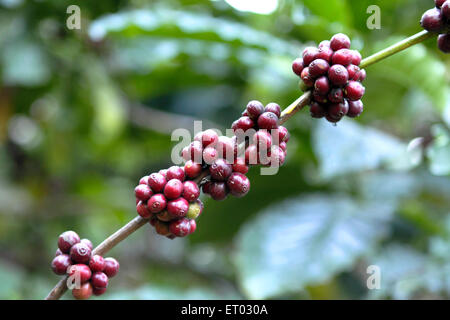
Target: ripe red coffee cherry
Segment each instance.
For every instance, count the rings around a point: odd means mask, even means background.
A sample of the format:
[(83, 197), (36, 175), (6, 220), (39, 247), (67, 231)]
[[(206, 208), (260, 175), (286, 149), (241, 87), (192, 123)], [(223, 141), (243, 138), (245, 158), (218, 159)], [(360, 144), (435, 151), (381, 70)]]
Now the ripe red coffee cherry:
[(359, 116), (363, 111), (363, 104), (361, 100), (356, 100), (358, 101), (350, 101), (348, 102), (349, 108), (347, 114), (348, 117), (352, 117), (353, 118)]
[(319, 52), (318, 48), (314, 47), (306, 47), (303, 52), (302, 54), (304, 66), (308, 66), (312, 61), (316, 59), (316, 56)]
[(304, 68), (300, 76), (304, 84), (308, 87), (312, 87), (314, 84), (314, 78), (310, 75), (309, 71), (309, 67), (305, 67), (307, 68)]
[(111, 257), (109, 257), (104, 259), (105, 261), (105, 266), (103, 272), (110, 278), (114, 277), (116, 275), (120, 268), (120, 266), (117, 260)]
[(148, 200), (147, 204), (148, 210), (152, 213), (156, 213), (160, 212), (166, 208), (167, 202), (167, 201), (164, 195), (162, 194), (155, 194)]
[(206, 164), (210, 164), (214, 161), (219, 158), (219, 155), (217, 149), (213, 147), (208, 147), (204, 149), (203, 154), (203, 159)]
[(442, 34), (438, 36), (437, 44), (438, 42), (438, 47), (442, 52), (446, 53), (450, 53), (450, 34)]
[(234, 139), (224, 136), (220, 136), (218, 142), (216, 146), (216, 148), (218, 152), (218, 158), (230, 159), (230, 161), (236, 157), (237, 153), (237, 146)]
[(105, 273), (101, 272), (95, 272), (92, 276), (91, 282), (94, 288), (106, 288), (108, 285), (108, 277)]
[(316, 78), (322, 75), (326, 74), (329, 68), (330, 67), (328, 62), (326, 60), (322, 59), (316, 59), (310, 63), (309, 68), (309, 73), (311, 77)]
[(254, 124), (253, 120), (249, 117), (247, 116), (243, 116), (236, 120), (237, 121), (233, 122), (232, 129), (235, 131), (240, 129), (244, 131), (244, 132), (248, 130), (249, 129), (253, 128)]
[(93, 255), (90, 260), (89, 263), (89, 268), (90, 268), (92, 272), (102, 272), (105, 266), (105, 262), (103, 257), (99, 255)]
[(71, 249), (70, 250), (70, 256), (72, 261), (79, 264), (83, 263), (87, 263), (90, 259), (92, 250), (85, 244), (83, 243), (78, 243), (74, 245), (73, 245)]
[[(450, 19), (450, 1), (446, 1), (442, 6), (441, 8), (441, 12), (442, 16), (446, 19)], [(447, 20), (447, 25), (449, 25), (448, 21)]]
[(257, 149), (269, 150), (272, 144), (272, 140), (271, 133), (270, 133), (266, 130), (263, 129), (256, 132), (253, 137), (253, 143), (259, 148)]
[(167, 169), (162, 169), (157, 172), (162, 175), (163, 175), (164, 179), (165, 177), (167, 181)]
[(339, 119), (343, 117), (343, 116), (347, 114), (349, 108), (348, 104), (346, 100), (345, 99), (342, 103), (332, 104), (328, 106), (328, 115), (334, 119)]
[(185, 181), (183, 184), (183, 190), (182, 197), (186, 199), (189, 202), (196, 201), (200, 194), (200, 192), (198, 185), (195, 182), (191, 181)]
[(271, 112), (278, 116), (279, 118), (281, 114), (281, 107), (276, 103), (272, 102), (272, 103), (267, 104), (265, 108), (265, 112)]
[(180, 218), (185, 216), (188, 210), (189, 206), (189, 204), (187, 200), (181, 197), (174, 200), (169, 201), (167, 205), (167, 210), (173, 217), (177, 217)]
[(328, 113), (325, 117), (328, 122), (335, 123), (339, 122), (342, 118), (335, 118), (331, 116)]
[(148, 180), (148, 184), (154, 192), (162, 192), (167, 181), (165, 177), (162, 174), (158, 173), (153, 173), (149, 176)]
[(195, 178), (201, 173), (202, 169), (202, 168), (201, 164), (191, 161), (193, 160), (188, 160), (190, 161), (187, 161), (184, 167), (184, 170), (187, 177), (192, 179)]
[[(278, 129), (279, 138), (279, 142), (286, 141), (284, 142), (288, 142), (290, 135), (287, 129), (283, 126), (279, 126)], [(243, 173), (245, 172), (240, 172)]]
[[(328, 46), (322, 46), (321, 48), (319, 43), (319, 50), (317, 56), (316, 54), (316, 59), (322, 59), (328, 62), (329, 63), (331, 63), (333, 54), (335, 52)], [(329, 42), (328, 43), (329, 45)]]
[(140, 184), (147, 185), (148, 181), (148, 176), (143, 176), (145, 177), (140, 178), (139, 183)]
[(212, 148), (216, 144), (218, 139), (218, 135), (216, 131), (212, 129), (208, 129), (204, 131), (199, 133), (195, 136), (194, 140), (201, 142), (203, 147), (204, 148), (208, 146), (212, 146)]
[(339, 103), (343, 101), (344, 97), (344, 93), (342, 89), (340, 88), (333, 88), (328, 95), (328, 98), (331, 103)]
[(224, 200), (227, 196), (228, 192), (229, 192), (225, 182), (212, 182), (209, 191), (209, 195), (215, 200), (219, 201)]
[(202, 159), (202, 154), (203, 150), (202, 143), (198, 141), (193, 141), (187, 148), (186, 155), (187, 153), (186, 157), (182, 156), (187, 160), (192, 160), (196, 162), (200, 163)]
[(232, 167), (233, 172), (239, 172), (245, 174), (247, 173), (249, 169), (245, 162), (245, 159), (240, 157), (238, 157), (233, 164)]
[(72, 263), (72, 262), (69, 255), (67, 254), (60, 254), (54, 258), (51, 264), (51, 267), (54, 273), (58, 275), (62, 275), (66, 274), (68, 268)]
[(441, 6), (447, 1), (445, 0), (434, 0), (435, 2), (436, 7), (441, 8)]
[(287, 149), (287, 145), (286, 142), (281, 142), (279, 145), (280, 149), (281, 148), (285, 153)]
[(246, 163), (251, 165), (255, 165), (259, 163), (259, 155), (258, 150), (256, 145), (252, 144), (246, 148), (245, 155), (245, 159)]
[(360, 63), (362, 59), (362, 57), (358, 50), (350, 50), (352, 56), (351, 63), (354, 65), (359, 66)]
[(303, 60), (302, 58), (298, 58), (294, 60), (292, 64), (292, 69), (295, 74), (299, 76), (300, 76), (303, 69), (304, 68), (303, 64)]
[(88, 239), (84, 238), (85, 239), (81, 239), (80, 242), (80, 243), (84, 243), (85, 244), (92, 250), (93, 250), (93, 246), (92, 242)]
[(315, 91), (313, 91), (313, 96), (312, 100), (322, 104), (326, 104), (328, 102), (327, 97), (326, 95), (321, 95), (319, 94)]
[(366, 76), (366, 71), (363, 69), (360, 70), (360, 71), (355, 74), (352, 80), (359, 81), (359, 82), (363, 82), (365, 80)]
[(315, 92), (320, 95), (325, 96), (329, 92), (330, 88), (330, 84), (327, 77), (325, 76), (321, 76), (315, 81), (314, 88)]
[(264, 105), (260, 102), (256, 100), (252, 100), (247, 104), (246, 109), (248, 116), (254, 120), (256, 120), (264, 111)]
[(333, 54), (332, 59), (332, 63), (335, 64), (339, 64), (345, 66), (349, 65), (354, 57), (352, 51), (348, 49), (340, 49)]
[(195, 220), (191, 220), (189, 221), (190, 225), (190, 234), (194, 233), (197, 227), (196, 225), (196, 221)]
[(204, 207), (202, 201), (198, 199), (196, 201), (189, 204), (189, 208), (187, 214), (186, 213), (186, 218), (191, 219), (197, 219), (200, 215), (202, 212)]
[(185, 178), (185, 173), (182, 167), (176, 166), (171, 166), (167, 171), (166, 176), (166, 180), (168, 181), (172, 179), (177, 179), (182, 182)]
[(58, 241), (58, 248), (64, 253), (69, 253), (72, 246), (80, 242), (80, 238), (76, 232), (72, 231), (65, 231), (59, 236)]
[(180, 180), (176, 179), (172, 179), (167, 182), (167, 183), (164, 188), (164, 194), (167, 199), (175, 199), (181, 196), (181, 195), (183, 191), (183, 184)]
[(181, 219), (170, 222), (169, 227), (170, 232), (174, 235), (178, 237), (183, 237), (189, 234), (190, 232), (190, 222), (189, 220), (185, 218), (181, 218)]
[(258, 125), (260, 129), (268, 129), (266, 130), (276, 129), (278, 126), (278, 118), (275, 113), (269, 112), (264, 112), (258, 119)]
[(332, 84), (336, 85), (337, 86), (342, 86), (346, 84), (348, 80), (348, 72), (346, 68), (342, 65), (337, 64), (332, 66), (331, 66), (328, 72), (328, 77)]
[(210, 174), (213, 179), (217, 181), (224, 181), (229, 177), (232, 172), (232, 166), (223, 159), (219, 158), (212, 163), (209, 169)]
[(348, 76), (349, 74), (349, 79), (353, 79), (355, 76), (360, 70), (361, 69), (357, 66), (353, 64), (351, 64), (347, 66)]
[(323, 105), (320, 104), (316, 102), (312, 102), (310, 106), (310, 113), (311, 117), (316, 118), (321, 118), (325, 116), (326, 112), (326, 110)]
[(91, 297), (93, 293), (93, 288), (90, 282), (85, 282), (87, 283), (82, 284), (80, 288), (75, 288), (72, 290), (72, 294), (75, 299), (79, 300), (83, 300), (87, 299)]
[(250, 181), (244, 174), (235, 172), (228, 178), (227, 183), (227, 185), (232, 195), (238, 197), (242, 197), (246, 195), (250, 189)]
[(80, 283), (84, 283), (91, 279), (92, 273), (91, 269), (86, 265), (84, 264), (77, 264), (70, 266), (67, 270), (67, 274), (72, 277), (74, 277), (77, 279), (79, 279)]
[(363, 85), (359, 82), (355, 81), (349, 81), (347, 85), (344, 89), (344, 93), (347, 98), (352, 101), (360, 100), (364, 94), (365, 93), (365, 89)]
[(149, 199), (153, 194), (153, 193), (151, 189), (148, 185), (144, 184), (139, 184), (135, 189), (135, 196), (140, 200), (145, 201)]
[(270, 161), (267, 165), (269, 166), (276, 167), (282, 166), (284, 164), (286, 155), (285, 151), (282, 150), (279, 146), (273, 145), (271, 149), (269, 160)]
[(136, 206), (136, 210), (137, 212), (142, 218), (147, 219), (151, 217), (152, 215), (152, 214), (148, 208), (147, 206), (147, 202), (140, 200)]
[(440, 10), (436, 8), (432, 8), (432, 9), (427, 10), (422, 16), (420, 23), (423, 28), (428, 31), (433, 32), (439, 32), (443, 30), (444, 26), (443, 20), (442, 17), (441, 12)]
[(63, 254), (61, 250), (58, 248), (55, 253), (55, 257), (60, 255)]
[(346, 48), (346, 49), (350, 48), (351, 42), (348, 36), (344, 34), (340, 33), (338, 33), (333, 36), (330, 41), (330, 48), (335, 51), (339, 50), (340, 49)]
[(93, 294), (96, 296), (99, 296), (105, 293), (107, 289), (108, 288), (95, 288), (94, 286), (93, 290)]

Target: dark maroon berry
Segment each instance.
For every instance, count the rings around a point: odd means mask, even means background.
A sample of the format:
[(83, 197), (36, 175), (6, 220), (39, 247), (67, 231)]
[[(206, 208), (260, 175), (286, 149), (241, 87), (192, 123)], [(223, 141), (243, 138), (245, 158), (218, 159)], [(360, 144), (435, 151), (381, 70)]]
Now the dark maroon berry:
[(436, 7), (441, 8), (441, 6), (447, 1), (445, 0), (434, 0), (435, 2)]
[[(446, 1), (442, 6), (441, 9), (441, 14), (445, 19), (450, 20), (450, 1)], [(448, 25), (449, 25), (448, 21), (447, 24)]]
[(210, 164), (214, 162), (213, 161), (219, 158), (219, 155), (217, 149), (213, 147), (208, 147), (204, 149), (203, 154), (203, 159), (206, 164)]
[(166, 176), (166, 180), (168, 181), (173, 179), (177, 179), (182, 182), (184, 181), (185, 177), (185, 173), (182, 167), (176, 166), (171, 166), (167, 171)]
[(58, 246), (60, 250), (64, 253), (69, 253), (72, 246), (80, 242), (80, 238), (76, 232), (72, 231), (66, 231), (61, 234), (58, 239)]
[(211, 189), (212, 182), (210, 181), (205, 182), (202, 186), (202, 192), (205, 194), (209, 194)]
[(169, 229), (172, 234), (178, 237), (183, 237), (189, 234), (190, 232), (190, 222), (187, 218), (183, 218), (178, 220), (172, 221), (169, 225)]
[(192, 179), (197, 177), (201, 173), (202, 169), (202, 168), (201, 164), (191, 161), (193, 160), (188, 160), (190, 161), (187, 161), (184, 167), (184, 170), (187, 177)]
[(353, 55), (351, 50), (347, 49), (340, 49), (334, 53), (332, 57), (332, 61), (333, 65), (335, 64), (339, 64), (345, 66), (350, 65), (348, 64), (352, 63)]
[(285, 143), (284, 141), (280, 143), (279, 146), (285, 153), (287, 150), (287, 146), (286, 141)]
[(109, 257), (104, 259), (105, 261), (104, 273), (110, 278), (114, 277), (116, 275), (120, 268), (120, 266), (117, 260), (111, 257)]
[(444, 24), (440, 10), (436, 8), (432, 8), (432, 9), (427, 10), (422, 16), (420, 23), (423, 28), (428, 31), (433, 32), (440, 32), (444, 28)]
[(186, 218), (191, 219), (195, 219), (199, 217), (203, 210), (203, 202), (202, 204), (201, 200), (197, 199), (196, 201), (189, 204), (189, 208), (187, 214), (186, 213)]
[(349, 77), (349, 79), (353, 79), (355, 76), (360, 70), (361, 69), (357, 66), (353, 64), (351, 64), (347, 66), (347, 70)]
[(78, 264), (84, 263), (88, 263), (90, 259), (92, 250), (85, 244), (83, 243), (78, 243), (74, 245), (73, 245), (71, 249), (70, 250), (70, 254), (71, 260), (75, 263), (80, 263)]
[(254, 120), (258, 120), (257, 119), (264, 111), (264, 105), (260, 102), (256, 100), (252, 100), (247, 104), (246, 109), (248, 116)]
[(319, 47), (319, 50), (317, 56), (316, 54), (316, 59), (322, 59), (328, 62), (329, 63), (331, 63), (333, 54), (335, 52), (328, 46), (322, 46), (324, 47)]
[(347, 85), (344, 89), (344, 93), (347, 98), (352, 101), (360, 100), (364, 94), (365, 93), (365, 89), (363, 85), (360, 82), (356, 81), (349, 81)]
[(234, 159), (234, 158), (237, 154), (237, 145), (236, 145), (234, 140), (231, 138), (224, 136), (220, 136), (218, 142), (216, 146), (216, 148), (218, 152), (218, 158), (230, 159)]
[(258, 150), (262, 149), (265, 150), (269, 150), (272, 144), (272, 138), (270, 133), (266, 130), (263, 129), (256, 132), (253, 137), (253, 142), (258, 148)]
[(54, 273), (58, 275), (62, 275), (66, 274), (68, 268), (72, 263), (72, 262), (69, 255), (67, 254), (60, 254), (54, 258), (51, 264), (51, 267)]
[(246, 148), (245, 155), (245, 159), (246, 163), (251, 165), (255, 165), (259, 163), (259, 156), (257, 146), (252, 144)]
[(336, 85), (337, 86), (342, 86), (346, 84), (348, 80), (348, 73), (346, 68), (342, 65), (337, 64), (332, 66), (331, 66), (328, 72), (328, 77), (332, 84)]
[(343, 116), (347, 114), (349, 107), (349, 106), (346, 100), (345, 99), (342, 103), (332, 104), (328, 106), (328, 115), (333, 118), (335, 119), (339, 119), (343, 117)]
[(331, 116), (328, 113), (325, 117), (328, 122), (335, 123), (339, 122), (342, 118), (335, 118)]
[(265, 108), (265, 112), (271, 112), (278, 116), (279, 118), (281, 114), (281, 107), (276, 103), (272, 103), (274, 102), (267, 104)]
[(183, 190), (182, 197), (186, 199), (189, 202), (196, 201), (200, 194), (200, 192), (198, 185), (195, 182), (191, 181), (185, 181), (183, 184)]
[(162, 194), (155, 194), (148, 200), (147, 204), (148, 210), (152, 213), (158, 213), (165, 209), (167, 204), (167, 201), (164, 195)]
[(173, 200), (169, 201), (167, 205), (167, 210), (173, 217), (177, 217), (180, 218), (185, 216), (188, 210), (189, 206), (189, 204), (187, 200), (181, 197), (180, 198)]
[(352, 80), (359, 81), (359, 82), (363, 82), (365, 80), (366, 76), (366, 71), (363, 69), (360, 70), (360, 71), (355, 74)]
[(160, 235), (165, 236), (170, 236), (171, 234), (169, 230), (169, 223), (158, 220), (156, 220), (154, 227), (155, 227), (155, 231)]
[(322, 75), (326, 74), (329, 68), (330, 67), (328, 62), (326, 60), (322, 59), (317, 59), (313, 61), (312, 61), (309, 66), (309, 73), (311, 77), (316, 78)]
[(137, 212), (142, 218), (147, 219), (151, 217), (152, 215), (152, 214), (148, 208), (147, 206), (147, 202), (140, 200), (136, 206), (136, 210)]
[(88, 281), (91, 277), (92, 273), (91, 269), (85, 264), (77, 264), (70, 266), (67, 270), (67, 274), (71, 277), (76, 277), (74, 278), (79, 279), (80, 283), (84, 283)]
[(218, 181), (224, 181), (229, 177), (232, 172), (232, 166), (223, 159), (219, 158), (212, 163), (209, 169), (211, 177), (215, 180)]
[(345, 49), (343, 48), (349, 49), (351, 44), (351, 42), (348, 36), (344, 34), (340, 33), (338, 33), (333, 36), (330, 41), (330, 48), (335, 51), (339, 50), (340, 49)]
[(173, 216), (166, 210), (164, 210), (156, 214), (157, 219), (159, 219), (161, 221), (167, 222), (173, 220)]
[[(284, 142), (288, 142), (290, 135), (288, 129), (283, 126), (279, 126), (278, 128), (279, 142), (286, 141)], [(244, 173), (243, 171), (242, 173)]]
[(235, 172), (228, 178), (227, 183), (227, 185), (232, 195), (238, 197), (242, 197), (246, 195), (250, 189), (250, 181), (244, 174)]
[(254, 127), (254, 123), (252, 119), (251, 118), (247, 116), (242, 116), (244, 117), (241, 117), (233, 123), (232, 128), (235, 131), (240, 129), (244, 131), (244, 132)]
[(196, 222), (195, 220), (191, 220), (189, 221), (190, 225), (190, 231), (189, 235), (190, 234), (194, 233), (197, 227)]
[(278, 126), (278, 118), (275, 113), (269, 112), (264, 112), (258, 119), (258, 127), (261, 129), (268, 129), (266, 130), (276, 129)]
[(362, 59), (362, 57), (358, 50), (350, 50), (351, 56), (352, 54), (351, 64), (358, 66), (359, 66), (360, 63)]
[(245, 162), (245, 159), (240, 157), (238, 157), (235, 161), (232, 166), (233, 172), (239, 172), (245, 174), (247, 173), (249, 169)]
[(328, 102), (327, 97), (326, 95), (321, 95), (319, 94), (315, 91), (313, 91), (313, 96), (312, 100), (319, 103), (324, 104), (326, 104)]
[(61, 250), (58, 248), (55, 253), (55, 257), (60, 255), (63, 254)]
[(89, 263), (89, 268), (90, 268), (92, 272), (102, 272), (105, 266), (105, 262), (103, 257), (99, 255), (93, 255), (90, 260)]
[(181, 195), (183, 191), (183, 184), (180, 180), (176, 179), (173, 179), (169, 180), (164, 188), (164, 194), (167, 199), (175, 199), (181, 196)]
[(340, 88), (333, 88), (328, 95), (328, 98), (330, 102), (335, 103), (339, 103), (343, 101), (344, 97), (344, 93), (342, 89)]
[(292, 69), (295, 74), (299, 76), (300, 76), (303, 69), (304, 68), (303, 64), (303, 60), (302, 58), (298, 58), (294, 60), (292, 64)]
[(309, 65), (312, 61), (316, 59), (316, 56), (319, 52), (318, 48), (314, 47), (306, 47), (304, 50), (302, 55), (303, 59), (303, 63), (305, 67), (309, 66)]
[(72, 289), (72, 294), (75, 299), (80, 300), (84, 300), (88, 299), (92, 296), (93, 292), (93, 288), (90, 282), (85, 282), (87, 283), (82, 284), (80, 288), (76, 288)]
[(94, 286), (93, 290), (93, 294), (96, 296), (100, 296), (106, 292), (107, 288), (95, 288)]
[(300, 76), (304, 84), (308, 87), (312, 87), (314, 84), (314, 78), (310, 75), (309, 71), (309, 67), (305, 67), (307, 68), (304, 68)]
[(208, 129), (198, 134), (194, 139), (202, 143), (203, 148), (207, 147), (208, 146), (215, 146), (218, 140), (218, 135), (216, 131), (212, 129)]
[(148, 181), (148, 176), (146, 176), (142, 177), (139, 181), (139, 184), (142, 184), (147, 185)]
[(321, 96), (327, 95), (330, 89), (330, 84), (327, 77), (325, 76), (320, 76), (315, 82), (314, 87), (314, 91), (319, 95), (323, 95)]
[(158, 173), (153, 173), (149, 176), (148, 180), (148, 184), (154, 192), (162, 192), (167, 181), (165, 177), (162, 174)]
[(227, 196), (228, 193), (228, 189), (225, 182), (212, 182), (209, 192), (210, 196), (215, 200), (219, 201), (224, 200)]
[(446, 53), (450, 53), (450, 34), (442, 34), (438, 36), (437, 44), (438, 42), (438, 47), (442, 52)]
[(356, 100), (358, 101), (348, 101), (349, 108), (347, 114), (348, 117), (352, 117), (353, 118), (359, 116), (363, 111), (363, 104), (361, 100)]
[(285, 161), (286, 154), (284, 150), (283, 150), (278, 146), (274, 145), (271, 149), (269, 161), (271, 161), (267, 164), (273, 167), (278, 167), (283, 165)]
[(152, 190), (151, 189), (148, 185), (144, 184), (139, 184), (135, 189), (135, 196), (140, 200), (145, 201), (149, 199), (153, 194)]
[(91, 282), (94, 288), (106, 288), (108, 285), (108, 277), (105, 273), (101, 272), (95, 272), (92, 276)]
[(310, 106), (310, 113), (311, 117), (316, 118), (321, 118), (325, 116), (326, 112), (326, 110), (323, 105), (318, 103), (319, 102), (312, 102)]
[(188, 151), (187, 151), (189, 158), (188, 156), (188, 160), (192, 160), (196, 162), (200, 163), (202, 159), (202, 154), (203, 150), (202, 143), (198, 141), (193, 141), (188, 147)]

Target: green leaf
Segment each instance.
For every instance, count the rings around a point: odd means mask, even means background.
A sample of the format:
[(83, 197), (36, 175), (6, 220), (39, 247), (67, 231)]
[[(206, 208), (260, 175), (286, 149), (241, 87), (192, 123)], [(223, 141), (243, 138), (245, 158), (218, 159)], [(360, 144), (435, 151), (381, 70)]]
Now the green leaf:
[(323, 178), (328, 178), (349, 173), (369, 170), (377, 168), (384, 164), (394, 164), (398, 168), (408, 168), (410, 165), (407, 158), (406, 151), (406, 145), (401, 142), (397, 139), (389, 135), (372, 128), (363, 127), (352, 121), (344, 119), (334, 126), (324, 120), (319, 122), (315, 128), (313, 134), (313, 147), (320, 164), (320, 173)]
[(364, 203), (356, 203), (349, 198), (340, 195), (324, 196), (312, 195), (306, 197), (291, 199), (270, 207), (262, 212), (258, 217), (244, 226), (237, 239), (237, 252), (234, 260), (240, 283), (246, 295), (253, 299), (258, 299), (272, 297), (287, 293), (298, 292), (308, 285), (324, 282), (337, 273), (350, 267), (358, 257), (370, 250), (375, 243), (385, 235), (394, 208), (388, 204), (368, 202)]

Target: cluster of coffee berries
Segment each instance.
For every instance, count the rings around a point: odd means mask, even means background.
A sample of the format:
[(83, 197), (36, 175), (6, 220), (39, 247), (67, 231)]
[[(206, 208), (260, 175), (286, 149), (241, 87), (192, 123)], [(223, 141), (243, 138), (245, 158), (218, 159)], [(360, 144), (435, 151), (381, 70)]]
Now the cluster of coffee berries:
[(425, 12), (422, 16), (420, 23), (423, 28), (430, 32), (440, 33), (437, 40), (438, 47), (442, 52), (446, 53), (450, 53), (450, 0), (435, 0), (435, 8), (430, 9)]
[(174, 166), (160, 171), (141, 178), (138, 185), (135, 189), (136, 203), (136, 209), (139, 215), (145, 219), (149, 219), (149, 223), (154, 227), (157, 233), (172, 239), (176, 237), (183, 237), (192, 233), (196, 230), (196, 223), (195, 219), (200, 215), (203, 210), (203, 204), (199, 198), (200, 190), (196, 182), (189, 180), (196, 178), (202, 172), (202, 167), (193, 162), (189, 162), (184, 167)]
[(361, 83), (366, 77), (366, 73), (364, 69), (360, 69), (361, 55), (357, 50), (350, 50), (351, 40), (344, 34), (340, 33), (333, 36), (330, 41), (326, 40), (321, 42), (318, 47), (308, 47), (304, 49), (302, 57), (294, 60), (292, 66), (294, 73), (298, 75), (306, 87), (312, 89), (312, 101), (310, 105), (310, 112), (312, 117), (317, 118), (325, 117), (330, 122), (335, 123), (341, 120), (343, 116), (356, 117), (362, 113), (363, 109), (363, 104), (361, 100), (365, 92), (365, 88)]
[(99, 255), (92, 255), (93, 246), (91, 241), (87, 239), (82, 239), (73, 231), (66, 231), (59, 236), (58, 241), (58, 248), (51, 264), (52, 271), (58, 275), (63, 275), (67, 274), (73, 286), (72, 293), (76, 299), (88, 299), (93, 294), (97, 296), (101, 295), (106, 292), (108, 284), (109, 278), (114, 277), (119, 270), (119, 264), (115, 258), (104, 258)]

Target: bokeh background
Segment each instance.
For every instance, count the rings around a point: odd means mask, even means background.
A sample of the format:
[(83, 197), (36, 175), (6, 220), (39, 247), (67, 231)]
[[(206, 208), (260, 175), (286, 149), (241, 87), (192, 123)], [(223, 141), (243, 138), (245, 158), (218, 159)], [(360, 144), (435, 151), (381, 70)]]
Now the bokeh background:
[[(228, 127), (252, 98), (287, 106), (301, 94), (290, 64), (306, 45), (315, 44), (339, 31), (351, 35), (354, 47), (366, 56), (420, 30), (420, 14), (434, 5), (432, 0), (326, 0), (326, 5), (316, 0), (232, 0), (202, 1), (180, 0), (130, 1), (0, 0), (0, 299), (42, 299), (60, 278), (52, 273), (49, 266), (55, 252), (57, 235), (70, 228), (97, 244), (135, 216), (133, 188), (141, 176), (171, 165), (170, 150), (177, 143), (169, 140), (173, 128), (193, 129), (193, 120), (204, 120), (204, 126)], [(292, 135), (286, 164), (276, 176), (261, 176), (256, 168), (250, 171), (252, 189), (246, 198), (215, 202), (207, 199), (195, 235), (173, 241), (157, 236), (150, 226), (143, 227), (110, 253), (121, 262), (121, 270), (102, 299), (282, 298), (287, 299), (447, 299), (450, 295), (450, 93), (449, 82), (450, 58), (437, 50), (434, 38), (368, 68), (364, 114), (356, 120), (339, 122), (337, 126), (310, 118), (306, 109), (286, 123)], [(81, 10), (81, 30), (67, 30), (67, 6), (77, 3)], [(366, 27), (367, 7), (374, 4), (381, 8), (381, 30), (370, 30)], [(369, 290), (366, 284), (370, 264), (381, 269), (381, 289)]]

